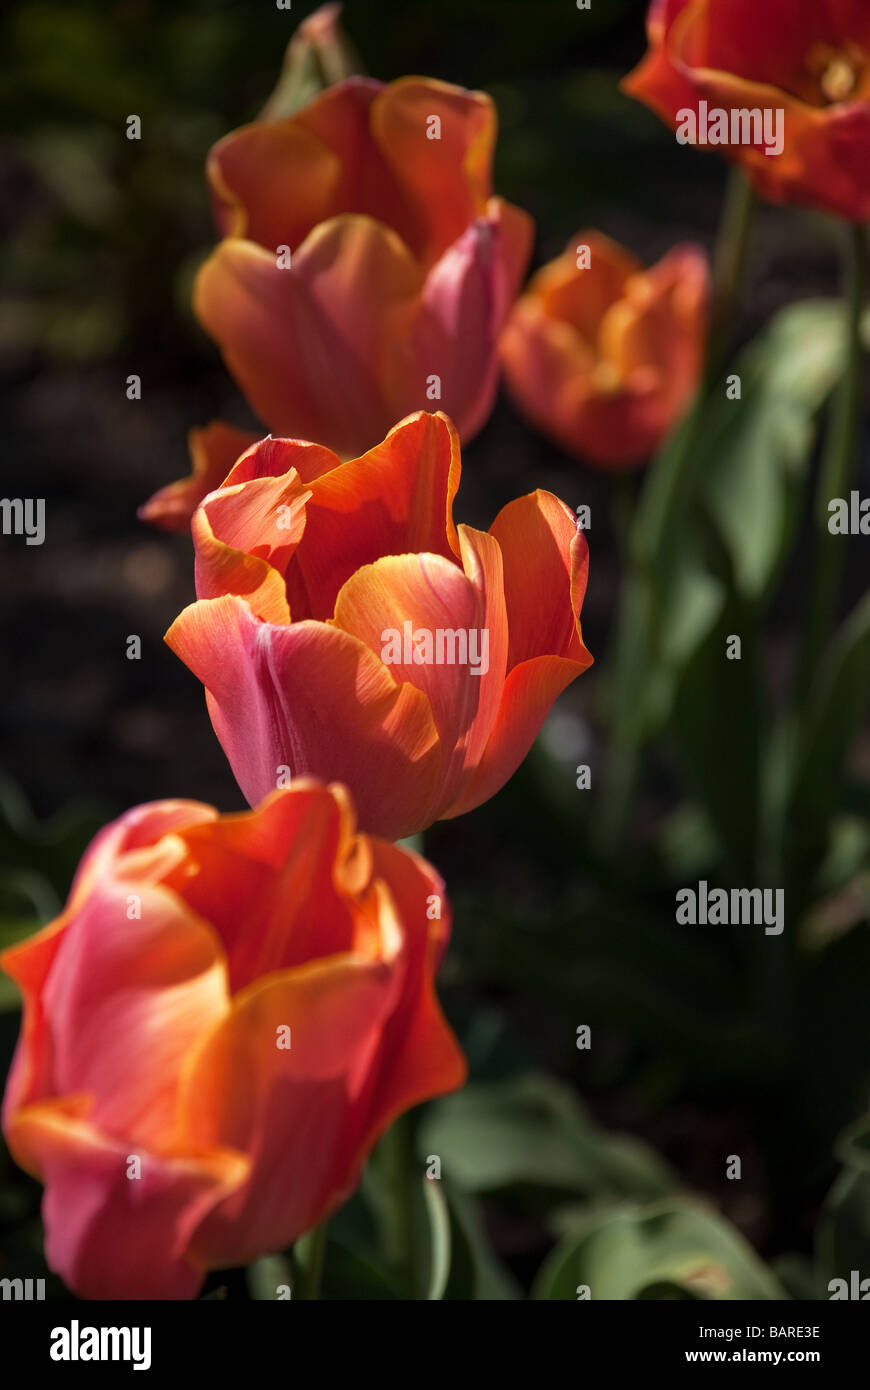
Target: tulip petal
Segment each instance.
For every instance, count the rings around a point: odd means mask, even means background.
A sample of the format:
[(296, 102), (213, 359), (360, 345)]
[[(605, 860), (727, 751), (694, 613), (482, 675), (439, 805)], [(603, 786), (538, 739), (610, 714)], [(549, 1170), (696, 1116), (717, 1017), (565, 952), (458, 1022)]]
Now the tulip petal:
[[(416, 219), (416, 234), (409, 243), (425, 265), (433, 263), (484, 210), (491, 191), (490, 172), (496, 132), (495, 107), (488, 96), (429, 79), (410, 77), (390, 83), (378, 94), (371, 108), (371, 129), (385, 160), (391, 168)], [(433, 116), (440, 122), (435, 136)]]
[(240, 456), (225, 480), (226, 487), (261, 478), (279, 478), (295, 469), (303, 483), (307, 483), (340, 465), (341, 459), (332, 450), (306, 440), (267, 437), (257, 441)]
[(870, 14), (861, 0), (823, 0), (800, 6), (796, 16), (794, 0), (766, 0), (762, 8), (751, 0), (709, 0), (687, 17), (689, 23), (671, 29), (675, 57), (694, 68), (714, 69), (754, 82), (777, 87), (812, 105), (819, 100), (819, 85), (808, 59), (821, 43), (838, 48), (850, 41), (870, 51)]
[(344, 213), (359, 213), (383, 222), (396, 230), (408, 246), (412, 245), (415, 228), (415, 210), (408, 203), (401, 180), (386, 159), (372, 131), (372, 113), (385, 88), (384, 84), (370, 78), (353, 76), (328, 88), (314, 101), (297, 113), (295, 119), (298, 125), (338, 154), (341, 162), (341, 174), (329, 207), (322, 210), (316, 223)]
[(40, 931), (0, 954), (0, 967), (19, 985), (24, 1001), (22, 1029), (7, 1082), (3, 1105), (4, 1120), (17, 1108), (50, 1089), (54, 1049), (42, 992), (71, 920), (123, 855), (128, 856), (177, 829), (217, 818), (213, 808), (194, 802), (168, 800), (135, 807), (99, 832), (89, 846), (77, 870), (64, 912)]
[(318, 225), (305, 241), (294, 260), (293, 272), (307, 287), (312, 303), (337, 337), (345, 343), (348, 354), (352, 353), (380, 380), (387, 351), (393, 347), (393, 333), (400, 325), (400, 318), (419, 293), (424, 282), (421, 269), (397, 234), (382, 222), (361, 214), (345, 214)]
[(292, 117), (277, 121), (254, 122), (231, 133), (214, 145), (207, 162), (207, 172), (214, 199), (216, 221), (222, 236), (245, 237), (275, 253), (280, 245), (288, 245), (295, 250), (310, 229), (334, 210), (342, 175), (342, 161), (339, 155)]
[(383, 1031), (378, 1064), (372, 1070), (377, 1083), (368, 1101), (369, 1121), (361, 1146), (365, 1152), (398, 1114), (425, 1100), (452, 1091), (463, 1084), (468, 1070), (461, 1049), (442, 1012), (433, 982), (449, 938), (450, 914), (443, 881), (431, 865), (412, 852), (376, 840), (372, 844), (374, 874), (386, 882), (406, 935), (406, 973), (400, 1003), (390, 1016)]
[(541, 656), (523, 662), (511, 670), (505, 682), (497, 720), (482, 760), (456, 802), (442, 814), (444, 819), (451, 819), (476, 808), (496, 793), (514, 773), (529, 751), (557, 696), (587, 667), (589, 663), (555, 656)]
[[(345, 956), (318, 961), (257, 983), (235, 999), (230, 1016), (201, 1043), (179, 1098), (188, 1143), (195, 1148), (232, 1148), (251, 1155), (251, 1181), (208, 1216), (192, 1242), (192, 1253), (211, 1264), (245, 1263), (265, 1250), (279, 1249), (313, 1226), (357, 1184), (362, 1155), (356, 1153), (357, 1131), (352, 1115), (388, 1012), (394, 1007), (400, 978), (393, 964)], [(289, 1046), (280, 1046), (289, 1029)]]
[[(421, 554), (385, 558), (360, 569), (345, 583), (336, 600), (335, 621), (337, 628), (353, 635), (387, 665), (396, 681), (413, 685), (427, 698), (441, 743), (450, 754), (442, 765), (442, 781), (436, 795), (438, 804), (450, 797), (463, 759), (456, 756), (473, 720), (481, 690), (481, 678), (471, 678), (467, 665), (452, 664), (454, 647), (450, 646), (451, 665), (437, 665), (436, 631), (449, 629), (452, 637), (478, 628), (481, 609), (478, 593), (456, 564), (435, 555)], [(429, 642), (430, 652), (418, 651), (413, 642), (414, 632)]]
[(460, 479), (460, 445), (455, 429), (447, 416), (419, 413), (395, 425), (381, 445), (312, 482), (304, 539), (286, 573), (288, 598), (295, 617), (331, 618), (339, 590), (357, 569), (386, 555), (427, 551), (450, 558), (458, 553), (458, 542), (451, 509)]
[(230, 596), (189, 605), (170, 628), (165, 640), (206, 686), (208, 708), (216, 732), (244, 794), (253, 805), (274, 789), (280, 768), (288, 766), (293, 776), (308, 775), (346, 782), (354, 794), (361, 827), (391, 837), (406, 836), (435, 818), (430, 813), (439, 777), (441, 755), (431, 711), (425, 697), (411, 685), (400, 685), (363, 643), (334, 627), (307, 621), (285, 627), (259, 622), (242, 600)]
[(246, 599), (253, 612), (266, 621), (282, 623), (290, 622), (283, 572), (305, 530), (305, 506), (310, 495), (294, 469), (280, 478), (265, 476), (226, 487), (208, 497), (194, 516), (192, 531), (196, 553), (195, 576), (197, 597), (206, 599), (234, 593)]
[(475, 715), (465, 737), (454, 752), (452, 761), (461, 769), (462, 775), (467, 775), (480, 761), (496, 720), (508, 662), (509, 638), (505, 598), (502, 551), (495, 537), (463, 524), (458, 529), (463, 569), (480, 596), (478, 627), (488, 635), (487, 670), (471, 678), (480, 685)]
[(422, 308), (409, 330), (412, 355), (422, 368), (413, 375), (408, 372), (403, 354), (409, 350), (400, 344), (389, 376), (394, 397), (402, 410), (418, 406), (430, 371), (439, 376), (441, 398), (449, 403), (451, 417), (465, 442), (479, 430), (491, 412), (498, 376), (497, 343), (511, 300), (498, 240), (499, 231), (496, 225), (480, 217), (470, 225), (430, 270), (423, 293)]
[(648, 105), (669, 123), (680, 108), (694, 106), (697, 95), (693, 84), (685, 72), (673, 63), (666, 46), (666, 34), (675, 19), (693, 0), (653, 0), (646, 20), (650, 47), (640, 62), (619, 84), (624, 92)]
[[(220, 244), (198, 273), (194, 293), (195, 310), (203, 325), (221, 347), (226, 363), (254, 408), (276, 433), (316, 440), (344, 455), (358, 454), (361, 440), (372, 443), (382, 438), (391, 421), (381, 396), (374, 364), (366, 361), (353, 341), (350, 318), (338, 327), (344, 307), (336, 302), (327, 316), (317, 293), (317, 276), (325, 273), (338, 253), (342, 229), (335, 222), (317, 230), (308, 256), (298, 253), (292, 268), (280, 269), (273, 254), (247, 241), (229, 239)], [(384, 253), (378, 266), (366, 276), (366, 284), (384, 339), (402, 301), (401, 292), (410, 279), (410, 268), (401, 262), (407, 255), (397, 238), (383, 227), (376, 245)], [(357, 250), (353, 251), (358, 269), (361, 263)], [(390, 284), (399, 298), (390, 299)]]
[[(534, 276), (529, 286), (529, 292), (539, 300), (548, 317), (564, 321), (576, 329), (587, 344), (596, 345), (599, 324), (604, 313), (622, 294), (627, 280), (642, 269), (641, 262), (612, 240), (598, 232), (584, 229), (577, 233), (561, 257), (545, 266)], [(577, 260), (579, 249), (588, 247), (589, 263), (587, 268), (578, 267)]]
[(342, 588), (336, 601), (335, 624), (356, 636), (389, 665), (396, 679), (414, 684), (426, 694), (445, 753), (439, 802), (451, 800), (461, 775), (479, 758), (494, 723), (506, 664), (507, 632), (502, 595), (501, 554), (492, 538), (465, 527), (458, 528), (466, 573), (439, 555), (421, 554), (386, 557), (357, 571)]
[[(99, 1131), (80, 1115), (77, 1105), (51, 1103), (29, 1106), (14, 1117), (7, 1132), (13, 1152), (26, 1154), (29, 1168), (38, 1172), (46, 1187), (43, 1203), (47, 1261), (83, 1299), (189, 1299), (195, 1297), (204, 1280), (204, 1269), (186, 1258), (190, 1237), (210, 1209), (244, 1180), (250, 1164), (241, 1155), (218, 1151), (187, 1157), (157, 1157)], [(128, 1177), (133, 1157), (140, 1159), (141, 1176)]]
[(539, 489), (504, 506), (493, 523), (489, 532), (498, 542), (503, 556), (505, 601), (510, 638), (508, 670), (532, 658), (547, 655), (566, 657), (589, 666), (593, 660), (582, 644), (580, 616), (588, 574), (588, 546), (569, 509), (552, 494)]
[(51, 1033), (53, 1088), (57, 1094), (88, 1093), (94, 1101), (89, 1117), (95, 1126), (160, 1152), (174, 1142), (175, 1096), (179, 1071), (190, 1044), (227, 1010), (229, 999), (225, 964), (216, 935), (172, 896), (139, 881), (109, 881), (95, 886), (75, 915), (74, 929), (65, 931), (41, 996)]
[(498, 251), (503, 264), (508, 303), (513, 303), (525, 276), (531, 256), (534, 238), (534, 222), (531, 216), (522, 209), (498, 197), (493, 197), (487, 203), (486, 216), (488, 221), (496, 227), (498, 232)]
[(241, 454), (255, 441), (256, 436), (218, 420), (200, 429), (191, 430), (187, 438), (194, 469), (190, 476), (160, 489), (138, 510), (138, 516), (143, 520), (171, 532), (185, 533), (189, 528), (192, 515), (204, 496), (220, 486)]
[(294, 784), (292, 795), (276, 790), (251, 813), (227, 816), (209, 827), (194, 827), (182, 836), (187, 855), (163, 885), (178, 892), (195, 912), (207, 920), (221, 937), (227, 956), (231, 987), (234, 994), (259, 977), (317, 958), (354, 949), (356, 920), (348, 895), (360, 891), (372, 874), (366, 843), (353, 835), (353, 814), (347, 796), (340, 790), (301, 781)]

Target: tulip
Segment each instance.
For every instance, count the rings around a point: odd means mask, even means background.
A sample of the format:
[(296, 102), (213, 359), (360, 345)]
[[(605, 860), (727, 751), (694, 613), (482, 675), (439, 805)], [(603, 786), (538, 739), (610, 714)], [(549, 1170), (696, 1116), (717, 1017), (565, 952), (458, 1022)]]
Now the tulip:
[[(491, 163), (496, 131), (496, 110), (488, 96), (429, 79), (407, 78), (388, 84), (353, 76), (325, 90), (305, 108), (282, 120), (260, 120), (225, 137), (212, 149), (207, 166), (217, 224), (224, 239), (201, 269), (195, 285), (194, 309), (253, 408), (275, 433), (323, 443), (344, 458), (356, 457), (379, 442), (398, 419), (440, 400), (466, 442), (483, 426), (492, 408), (498, 379), (498, 339), (530, 258), (532, 223), (527, 214), (491, 194)], [(177, 531), (211, 486), (222, 480), (201, 465), (191, 478), (158, 493), (141, 512), (145, 519)]]
[[(870, 7), (865, 0), (763, 0), (653, 0), (648, 13), (649, 52), (623, 83), (625, 90), (651, 107), (685, 139), (707, 144), (741, 165), (760, 194), (771, 201), (801, 204), (856, 221), (870, 218)], [(740, 113), (769, 113), (770, 129), (758, 140), (757, 118)], [(738, 112), (735, 142), (730, 113)], [(725, 112), (728, 128), (718, 115)]]
[(512, 312), (500, 345), (507, 384), (518, 406), (534, 425), (568, 452), (605, 469), (633, 467), (648, 458), (683, 413), (700, 379), (706, 338), (709, 277), (704, 252), (693, 245), (677, 246), (648, 271), (622, 247), (597, 232), (580, 232), (561, 256), (538, 271)]
[(536, 491), (505, 506), (487, 533), (453, 524), (452, 505), (461, 472), (457, 432), (445, 415), (419, 412), (395, 427), (379, 447), (345, 464), (320, 446), (270, 437), (243, 454), (222, 487), (208, 496), (193, 517), (197, 602), (183, 610), (165, 640), (206, 686), (209, 715), (243, 793), (253, 805), (286, 776), (311, 775), (343, 781), (351, 788), (363, 828), (395, 840), (476, 807), (496, 792), (522, 762), (557, 694), (591, 663), (578, 621), (589, 567), (586, 542), (568, 508), (548, 492)]
[(23, 1025), (2, 1107), (4, 1130), (14, 1159), (43, 1183), (47, 1263), (85, 1298), (192, 1298), (210, 1269), (245, 1263), (282, 1247), (325, 1218), (354, 1188), (369, 1149), (393, 1118), (410, 1106), (462, 1084), (465, 1063), (433, 993), (433, 977), (447, 940), (450, 922), (441, 879), (418, 855), (357, 833), (345, 789), (301, 781), (272, 795), (253, 812), (224, 817), (199, 802), (165, 801), (137, 807), (103, 830), (85, 854), (63, 913), (34, 937), (4, 953), (0, 961), (24, 994)]
[(435, 399), (441, 401), (466, 441), (481, 427), (491, 410), (497, 379), (497, 338), (528, 261), (532, 224), (525, 213), (491, 196), (491, 162), (497, 118), (489, 97), (434, 81), (409, 77), (386, 85), (364, 78), (350, 78), (328, 89), (302, 111), (280, 121), (255, 123), (226, 136), (212, 151), (207, 164), (217, 220), (225, 238), (199, 273), (194, 294), (195, 310), (254, 409), (275, 433), (316, 440), (348, 458), (374, 446), (399, 418)]

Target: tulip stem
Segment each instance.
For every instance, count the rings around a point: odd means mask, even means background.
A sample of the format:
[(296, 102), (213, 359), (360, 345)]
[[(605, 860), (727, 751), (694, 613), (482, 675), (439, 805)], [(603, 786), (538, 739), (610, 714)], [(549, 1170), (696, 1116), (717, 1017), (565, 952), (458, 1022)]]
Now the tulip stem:
[(293, 1250), (293, 1261), (295, 1276), (292, 1292), (294, 1300), (313, 1301), (319, 1300), (325, 1264), (328, 1226), (328, 1221), (324, 1221), (296, 1241)]
[(707, 398), (718, 382), (728, 353), (745, 262), (755, 198), (751, 185), (738, 167), (730, 173), (713, 259), (713, 286), (711, 322), (704, 373), (690, 411), (649, 471), (640, 501), (636, 540), (644, 564), (653, 565), (669, 532), (689, 501), (687, 482), (699, 456), (697, 444), (706, 412)]
[(419, 1170), (416, 1154), (415, 1137), (416, 1122), (413, 1112), (405, 1112), (397, 1117), (381, 1139), (378, 1154), (381, 1163), (384, 1251), (387, 1260), (411, 1291), (411, 1297), (416, 1298), (420, 1296), (416, 1287), (417, 1265), (416, 1237), (413, 1210), (415, 1190), (415, 1177)]
[(734, 165), (730, 173), (713, 260), (713, 295), (712, 318), (705, 378), (702, 390), (705, 394), (715, 382), (727, 357), (744, 270), (749, 241), (749, 232), (755, 207), (755, 195), (752, 186), (739, 167)]
[(843, 537), (828, 531), (829, 504), (832, 499), (846, 496), (856, 455), (859, 430), (863, 360), (861, 322), (868, 286), (868, 253), (863, 227), (857, 224), (851, 226), (850, 251), (847, 261), (846, 290), (848, 309), (846, 336), (845, 370), (835, 402), (822, 464), (819, 472), (813, 520), (817, 531), (817, 553), (808, 621), (804, 626), (798, 674), (799, 698), (806, 698), (832, 625), (841, 583), (845, 552)]
[(718, 381), (729, 347), (755, 202), (752, 186), (737, 167), (731, 171), (714, 254), (713, 310), (704, 375), (690, 411), (649, 469), (638, 504), (629, 545), (629, 567), (624, 582), (614, 644), (613, 668), (607, 698), (612, 711), (607, 774), (599, 833), (602, 851), (611, 855), (623, 841), (638, 775), (639, 751), (644, 738), (643, 719), (637, 720), (641, 695), (654, 671), (657, 653), (656, 566), (677, 547), (679, 524), (690, 501), (692, 473), (699, 456), (698, 445), (710, 393)]

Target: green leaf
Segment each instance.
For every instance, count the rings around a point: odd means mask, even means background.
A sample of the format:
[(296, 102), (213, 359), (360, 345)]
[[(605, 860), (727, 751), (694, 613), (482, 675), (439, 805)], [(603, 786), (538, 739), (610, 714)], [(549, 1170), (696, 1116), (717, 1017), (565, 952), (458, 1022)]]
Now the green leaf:
[(680, 537), (678, 545), (657, 573), (655, 599), (656, 659), (643, 678), (644, 698), (636, 701), (647, 722), (643, 735), (651, 736), (664, 725), (673, 708), (676, 688), (687, 664), (706, 640), (719, 619), (726, 601), (726, 590), (721, 580), (711, 572), (696, 534), (686, 530)]
[(786, 1298), (783, 1288), (737, 1232), (714, 1212), (688, 1199), (672, 1198), (647, 1207), (635, 1206), (591, 1214), (579, 1222), (575, 1231), (558, 1245), (542, 1266), (531, 1295), (538, 1300), (577, 1300), (579, 1287), (588, 1287), (591, 1300), (625, 1300), (683, 1298), (687, 1296), (707, 1300), (780, 1300)]
[[(732, 599), (686, 666), (676, 690), (672, 713), (672, 727), (686, 777), (698, 796), (711, 824), (715, 827), (738, 881), (752, 882), (756, 867), (761, 785), (761, 733), (764, 717), (756, 628), (747, 606)], [(728, 641), (737, 636), (741, 644), (739, 659), (726, 656)]]
[(470, 972), (529, 997), (536, 994), (572, 1040), (577, 1022), (619, 1029), (674, 1067), (678, 1076), (691, 1072), (705, 1081), (726, 1076), (743, 1081), (757, 1070), (757, 1030), (753, 1001), (730, 939), (723, 933), (705, 933), (676, 922), (673, 886), (655, 889), (627, 882), (629, 865), (621, 877), (610, 871), (600, 877), (580, 861), (575, 847), (575, 870), (579, 877), (566, 902), (536, 915), (482, 895), (465, 895), (455, 904), (458, 933), (455, 946), (462, 951)]
[(443, 1184), (450, 1216), (452, 1256), (449, 1280), (443, 1298), (455, 1301), (501, 1301), (519, 1299), (519, 1288), (492, 1251), (485, 1235), (478, 1205), (474, 1200), (447, 1184)]
[(465, 1192), (488, 1192), (523, 1184), (597, 1196), (658, 1196), (674, 1186), (667, 1166), (641, 1144), (626, 1137), (609, 1135), (593, 1122), (578, 1103), (571, 1090), (544, 1076), (530, 1073), (515, 1079), (488, 1085), (472, 1085), (431, 1105), (422, 1124), (422, 1152), (440, 1157), (444, 1176)]
[(379, 1301), (400, 1300), (407, 1296), (397, 1278), (371, 1252), (342, 1237), (335, 1237), (331, 1228), (327, 1245), (321, 1298), (325, 1300), (354, 1301), (362, 1299)]
[(776, 575), (794, 535), (800, 512), (801, 489), (815, 434), (814, 417), (835, 384), (842, 370), (845, 327), (844, 308), (838, 301), (799, 302), (782, 310), (739, 358), (734, 369), (741, 379), (741, 400), (727, 400), (723, 381), (719, 400), (710, 412), (704, 446), (704, 464), (699, 476), (702, 498), (730, 557), (737, 589), (747, 600), (757, 601), (765, 594)]
[(858, 1272), (859, 1280), (870, 1277), (870, 1173), (864, 1169), (846, 1170), (834, 1184), (826, 1200), (817, 1230), (817, 1258), (819, 1274), (819, 1298), (830, 1298), (829, 1282), (835, 1278), (844, 1280), (850, 1285), (852, 1270)]
[(293, 1277), (289, 1259), (280, 1253), (263, 1257), (248, 1266), (245, 1272), (246, 1281), (251, 1299), (257, 1301), (275, 1301), (278, 1297), (278, 1288), (284, 1286), (292, 1288)]
[(870, 593), (864, 597), (836, 635), (830, 654), (818, 673), (798, 735), (786, 815), (790, 862), (806, 876), (821, 860), (827, 849), (833, 816), (843, 784), (846, 759), (857, 730), (866, 715), (870, 694)]
[(870, 1174), (870, 1115), (866, 1115), (846, 1129), (837, 1140), (836, 1151), (842, 1163), (850, 1168)]
[(811, 1260), (805, 1256), (794, 1253), (790, 1253), (778, 1257), (771, 1262), (771, 1269), (790, 1299), (802, 1301), (814, 1301), (819, 1297), (817, 1285), (817, 1273)]
[(440, 1301), (444, 1296), (449, 1277), (451, 1260), (451, 1223), (448, 1208), (439, 1180), (426, 1177), (423, 1181), (423, 1201), (427, 1217), (428, 1277), (426, 1296), (427, 1301)]

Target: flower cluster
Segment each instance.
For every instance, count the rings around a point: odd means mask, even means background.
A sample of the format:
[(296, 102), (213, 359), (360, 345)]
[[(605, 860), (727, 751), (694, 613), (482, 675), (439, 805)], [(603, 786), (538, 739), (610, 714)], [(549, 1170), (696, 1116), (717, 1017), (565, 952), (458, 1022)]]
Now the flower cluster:
[[(374, 1143), (403, 1110), (462, 1084), (466, 1064), (436, 999), (434, 979), (449, 937), (450, 909), (437, 871), (398, 840), (477, 807), (498, 792), (527, 754), (557, 696), (592, 663), (581, 630), (589, 550), (572, 508), (542, 489), (504, 505), (486, 532), (453, 521), (462, 448), (487, 422), (501, 370), (519, 411), (570, 456), (610, 471), (644, 464), (684, 416), (704, 371), (710, 292), (706, 256), (698, 246), (675, 246), (650, 268), (597, 230), (582, 231), (520, 291), (532, 250), (532, 219), (492, 191), (495, 109), (489, 96), (417, 76), (387, 83), (346, 75), (297, 108), (275, 98), (260, 119), (224, 137), (208, 155), (207, 178), (219, 240), (195, 279), (194, 311), (269, 437), (216, 420), (191, 433), (192, 476), (162, 489), (141, 510), (147, 521), (192, 535), (196, 598), (173, 622), (165, 640), (203, 685), (213, 727), (251, 810), (231, 816), (185, 800), (138, 806), (104, 829), (86, 853), (61, 916), (1, 958), (24, 997), (23, 1024), (2, 1116), (14, 1159), (43, 1184), (47, 1258), (73, 1291), (87, 1297), (194, 1298), (207, 1272), (283, 1248), (323, 1220), (352, 1192)], [(764, 196), (860, 219), (870, 214), (870, 7), (865, 0), (652, 0), (647, 55), (625, 85), (687, 139), (723, 146)], [(328, 54), (336, 7), (304, 25), (303, 41)], [(764, 111), (784, 117), (774, 149)]]

